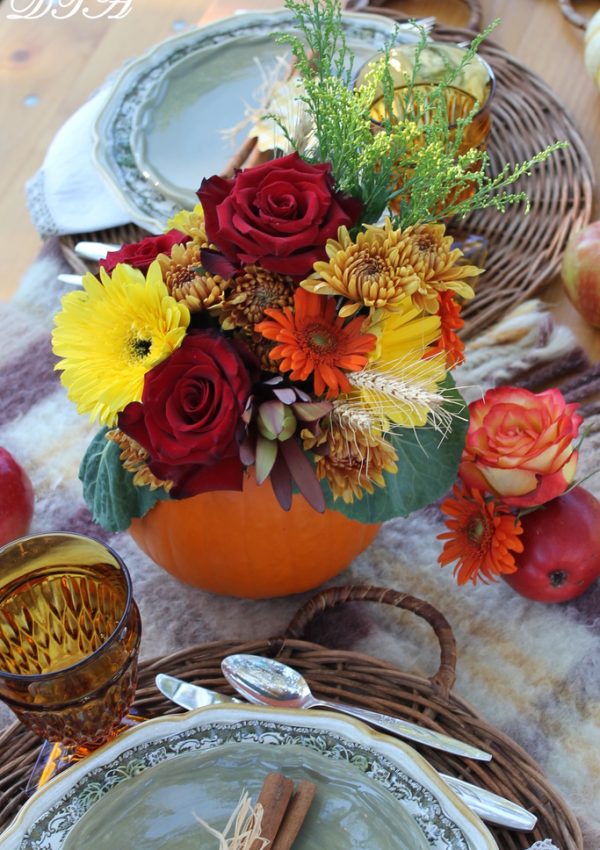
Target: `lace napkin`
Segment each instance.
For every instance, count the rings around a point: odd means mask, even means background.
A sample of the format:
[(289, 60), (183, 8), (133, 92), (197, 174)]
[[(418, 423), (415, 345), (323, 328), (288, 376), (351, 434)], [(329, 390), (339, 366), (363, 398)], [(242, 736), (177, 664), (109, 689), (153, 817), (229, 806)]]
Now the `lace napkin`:
[(104, 179), (95, 166), (92, 159), (92, 128), (97, 117), (107, 101), (111, 90), (112, 75), (100, 90), (67, 120), (55, 136), (46, 154), (42, 167), (26, 184), (27, 204), (34, 225), (42, 237), (75, 233), (91, 232), (125, 224), (131, 220), (131, 215), (122, 204), (108, 182)]

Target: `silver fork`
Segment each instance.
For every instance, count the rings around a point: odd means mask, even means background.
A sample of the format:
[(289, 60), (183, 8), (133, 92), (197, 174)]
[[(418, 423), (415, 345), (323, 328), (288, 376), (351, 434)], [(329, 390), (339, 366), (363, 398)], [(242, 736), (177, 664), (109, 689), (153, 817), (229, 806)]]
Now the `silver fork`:
[[(85, 259), (97, 262), (105, 258), (107, 253), (118, 250), (121, 246), (116, 244), (88, 241), (81, 241), (75, 244), (74, 250), (75, 254)], [(81, 286), (83, 277), (82, 275), (67, 273), (62, 273), (57, 276), (59, 281), (69, 286)]]

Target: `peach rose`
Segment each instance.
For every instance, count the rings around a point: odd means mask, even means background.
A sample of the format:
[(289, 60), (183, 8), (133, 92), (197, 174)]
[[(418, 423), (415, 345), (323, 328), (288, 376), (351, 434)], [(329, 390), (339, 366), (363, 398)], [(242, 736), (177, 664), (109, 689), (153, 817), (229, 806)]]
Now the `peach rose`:
[(469, 429), (459, 471), (459, 475), (468, 487), (488, 492), (507, 505), (517, 507), (530, 507), (540, 505), (562, 494), (574, 478), (579, 453), (572, 447), (583, 418), (577, 413), (577, 404), (567, 404), (559, 389), (551, 389), (537, 394), (521, 388), (501, 387), (488, 391), (482, 400), (471, 403)]

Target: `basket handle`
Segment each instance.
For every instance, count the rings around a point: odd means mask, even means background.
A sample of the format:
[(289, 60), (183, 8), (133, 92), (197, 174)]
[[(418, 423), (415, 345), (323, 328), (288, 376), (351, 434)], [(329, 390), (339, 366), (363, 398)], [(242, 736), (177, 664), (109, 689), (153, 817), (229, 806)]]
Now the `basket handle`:
[(589, 21), (589, 19), (575, 10), (570, 0), (559, 0), (560, 9), (564, 17), (573, 25), (581, 29), (585, 30)]
[[(401, 20), (408, 20), (410, 18), (397, 9), (385, 9), (381, 7), (386, 6), (387, 0), (347, 0), (344, 7), (349, 11), (359, 11), (383, 14)], [(482, 25), (482, 9), (479, 0), (463, 0), (463, 2), (469, 9), (470, 16), (468, 22), (464, 27), (465, 29), (479, 31)]]
[(428, 603), (416, 597), (390, 589), (365, 585), (350, 585), (329, 588), (314, 596), (300, 608), (289, 624), (285, 634), (285, 638), (302, 639), (314, 618), (328, 610), (348, 602), (378, 602), (410, 611), (427, 621), (432, 627), (437, 637), (440, 647), (440, 662), (439, 669), (430, 679), (435, 690), (442, 698), (446, 698), (455, 681), (456, 673), (456, 642), (451, 628), (447, 620), (438, 610)]

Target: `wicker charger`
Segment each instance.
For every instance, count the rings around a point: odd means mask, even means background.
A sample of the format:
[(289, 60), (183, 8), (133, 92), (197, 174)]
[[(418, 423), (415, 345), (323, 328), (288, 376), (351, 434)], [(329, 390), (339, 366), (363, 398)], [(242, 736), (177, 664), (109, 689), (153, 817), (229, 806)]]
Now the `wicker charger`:
[[(141, 664), (135, 705), (144, 716), (178, 713), (179, 709), (163, 697), (154, 687), (154, 677), (159, 672), (168, 673), (225, 693), (232, 693), (221, 673), (220, 664), (223, 657), (236, 651), (275, 656), (290, 663), (305, 675), (317, 696), (344, 701), (407, 719), (488, 750), (494, 757), (490, 763), (468, 761), (440, 751), (425, 748), (421, 751), (436, 769), (473, 782), (520, 803), (539, 817), (535, 831), (525, 833), (490, 827), (501, 850), (523, 850), (538, 840), (551, 839), (560, 850), (583, 850), (583, 839), (577, 822), (562, 799), (553, 789), (529, 755), (508, 737), (487, 723), (465, 702), (450, 692), (455, 679), (456, 645), (452, 630), (443, 615), (427, 603), (407, 594), (370, 586), (348, 586), (328, 589), (309, 600), (296, 614), (283, 637), (245, 642), (219, 641), (195, 647)], [(431, 625), (440, 644), (440, 663), (438, 671), (430, 678), (404, 673), (392, 665), (363, 654), (329, 649), (309, 641), (311, 623), (343, 603), (365, 601), (380, 602), (413, 612)], [(25, 800), (24, 787), (37, 756), (40, 740), (17, 722), (0, 735), (0, 830), (7, 826)]]
[[(555, 153), (544, 163), (536, 167), (528, 178), (517, 183), (514, 189), (527, 191), (531, 201), (531, 211), (525, 216), (521, 206), (510, 208), (504, 215), (492, 209), (473, 212), (464, 222), (451, 225), (450, 230), (459, 238), (472, 234), (484, 237), (489, 242), (489, 254), (485, 264), (486, 270), (479, 280), (475, 299), (464, 306), (462, 314), (466, 321), (465, 337), (474, 336), (507, 313), (513, 306), (539, 292), (558, 272), (569, 235), (589, 223), (593, 204), (594, 172), (588, 153), (570, 115), (547, 84), (496, 44), (484, 42), (478, 51), (492, 66), (497, 79), (497, 89), (491, 104), (492, 126), (488, 147), (493, 173), (498, 173), (505, 164), (526, 160), (550, 143), (559, 140), (568, 142), (568, 147)], [(446, 41), (461, 41), (466, 37), (463, 30), (434, 29), (434, 38)]]
[[(589, 222), (591, 214), (594, 178), (592, 166), (583, 142), (569, 114), (544, 82), (496, 44), (484, 43), (479, 52), (491, 63), (497, 78), (497, 90), (491, 105), (493, 123), (488, 148), (495, 174), (507, 163), (515, 163), (526, 159), (556, 140), (566, 140), (570, 147), (556, 153), (544, 164), (535, 168), (526, 182), (516, 187), (526, 189), (531, 199), (532, 211), (525, 216), (521, 207), (511, 208), (503, 215), (492, 209), (475, 212), (465, 221), (451, 223), (450, 230), (459, 238), (469, 235), (482, 236), (489, 244), (485, 273), (479, 279), (476, 298), (464, 306), (463, 315), (466, 321), (463, 337), (471, 337), (499, 319), (515, 305), (542, 289), (558, 271), (565, 246), (570, 234)], [(63, 251), (72, 268), (79, 273), (96, 269), (76, 256), (72, 248), (80, 239), (119, 243), (135, 241), (147, 234), (134, 224), (99, 232), (63, 236), (60, 241)], [(473, 31), (443, 27), (434, 27), (433, 38), (457, 43), (470, 40)], [(400, 18), (402, 14), (368, 5), (364, 10)]]

